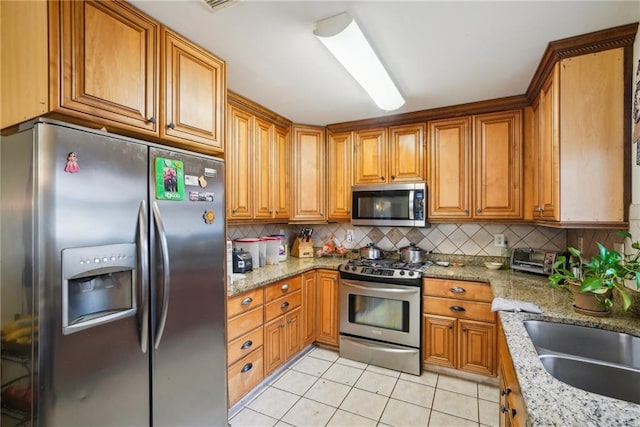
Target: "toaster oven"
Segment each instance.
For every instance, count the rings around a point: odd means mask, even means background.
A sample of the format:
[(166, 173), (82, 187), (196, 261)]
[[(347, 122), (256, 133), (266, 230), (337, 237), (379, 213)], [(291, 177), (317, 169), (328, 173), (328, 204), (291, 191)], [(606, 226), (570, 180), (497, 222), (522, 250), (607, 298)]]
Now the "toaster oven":
[(553, 267), (560, 256), (565, 256), (565, 268), (568, 264), (570, 255), (568, 252), (556, 251), (551, 251), (542, 249), (522, 248), (516, 248), (512, 250), (510, 266), (512, 270), (516, 270), (539, 274), (546, 275), (551, 275), (553, 272)]

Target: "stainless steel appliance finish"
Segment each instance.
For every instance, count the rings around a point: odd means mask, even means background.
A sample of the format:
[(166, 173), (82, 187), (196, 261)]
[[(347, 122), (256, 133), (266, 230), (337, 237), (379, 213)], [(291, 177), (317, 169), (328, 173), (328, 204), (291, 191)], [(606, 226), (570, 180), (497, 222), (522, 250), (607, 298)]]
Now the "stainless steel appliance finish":
[[(52, 121), (40, 120), (24, 126), (18, 133), (1, 139), (2, 276), (2, 327), (16, 319), (33, 319), (29, 342), (23, 345), (2, 341), (2, 381), (24, 375), (17, 383), (29, 391), (31, 411), (2, 407), (2, 425), (26, 424), (48, 426), (179, 426), (227, 425), (226, 388), (225, 309), (224, 163), (219, 159)], [(184, 162), (184, 200), (161, 199), (156, 192), (156, 158)]]
[(370, 243), (365, 246), (359, 249), (360, 257), (371, 260), (376, 260), (382, 258), (382, 250), (373, 243)]
[(394, 260), (353, 260), (339, 267), (340, 279), (339, 290), (340, 334), (340, 355), (343, 357), (413, 374), (420, 375), (421, 321), (421, 301), (422, 265), (410, 265)]
[(541, 249), (521, 248), (514, 248), (511, 255), (510, 265), (511, 269), (539, 274), (548, 275), (553, 274), (553, 269), (554, 265), (560, 256), (564, 256), (566, 261), (565, 266), (568, 264), (570, 254), (567, 252), (549, 251)]
[(352, 224), (361, 225), (426, 227), (426, 210), (427, 191), (425, 182), (414, 182), (414, 183), (358, 185), (352, 186), (352, 199), (351, 220)]
[(424, 251), (412, 242), (411, 244), (400, 249), (401, 258), (404, 262), (411, 263), (422, 263), (423, 259)]

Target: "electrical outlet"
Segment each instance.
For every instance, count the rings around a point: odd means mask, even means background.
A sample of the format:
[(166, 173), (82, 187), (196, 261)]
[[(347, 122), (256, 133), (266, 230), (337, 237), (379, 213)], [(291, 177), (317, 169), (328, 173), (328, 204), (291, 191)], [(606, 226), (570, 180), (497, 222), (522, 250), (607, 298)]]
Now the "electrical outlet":
[(346, 240), (348, 243), (352, 243), (353, 241), (354, 235), (354, 231), (350, 229), (351, 230), (347, 230), (346, 236)]
[(280, 235), (285, 235), (285, 233), (284, 229), (280, 229), (279, 232)]
[(504, 234), (498, 234), (494, 235), (494, 246), (498, 247), (502, 247), (506, 246), (505, 238)]

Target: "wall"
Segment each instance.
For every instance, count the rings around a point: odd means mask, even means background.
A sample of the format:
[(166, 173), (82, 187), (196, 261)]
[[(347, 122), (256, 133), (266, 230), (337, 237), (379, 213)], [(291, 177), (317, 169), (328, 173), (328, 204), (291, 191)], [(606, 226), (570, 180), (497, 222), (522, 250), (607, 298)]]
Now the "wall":
[[(314, 229), (313, 238), (315, 247), (319, 247), (334, 236), (342, 244), (347, 248), (358, 248), (372, 242), (384, 250), (395, 250), (414, 242), (423, 249), (438, 253), (477, 256), (502, 256), (502, 249), (494, 246), (494, 234), (504, 234), (509, 247), (530, 247), (557, 250), (564, 250), (567, 245), (567, 234), (565, 230), (529, 225), (468, 223), (462, 224), (433, 224), (430, 228), (353, 226), (349, 223), (336, 223), (334, 224), (297, 226), (289, 225), (258, 224), (239, 226), (228, 225), (228, 235), (230, 239), (246, 237), (266, 236), (284, 230), (290, 245), (300, 228), (309, 227)], [(354, 230), (354, 240), (350, 243), (346, 241), (347, 230)]]

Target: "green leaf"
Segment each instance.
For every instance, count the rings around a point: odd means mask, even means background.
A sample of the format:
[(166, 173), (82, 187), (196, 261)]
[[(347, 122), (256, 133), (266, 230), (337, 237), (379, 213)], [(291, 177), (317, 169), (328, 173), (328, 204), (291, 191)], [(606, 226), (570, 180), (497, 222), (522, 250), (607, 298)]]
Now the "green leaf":
[(591, 277), (589, 278), (585, 278), (582, 282), (580, 286), (580, 291), (583, 292), (593, 292), (601, 288), (602, 287), (602, 283), (600, 279), (595, 277)]
[(626, 312), (631, 305), (631, 299), (629, 295), (626, 292), (619, 289), (619, 292), (622, 298), (623, 306), (623, 308)]
[(577, 258), (581, 258), (581, 252), (577, 249), (573, 247), (568, 247), (568, 251), (569, 251), (571, 255)]

